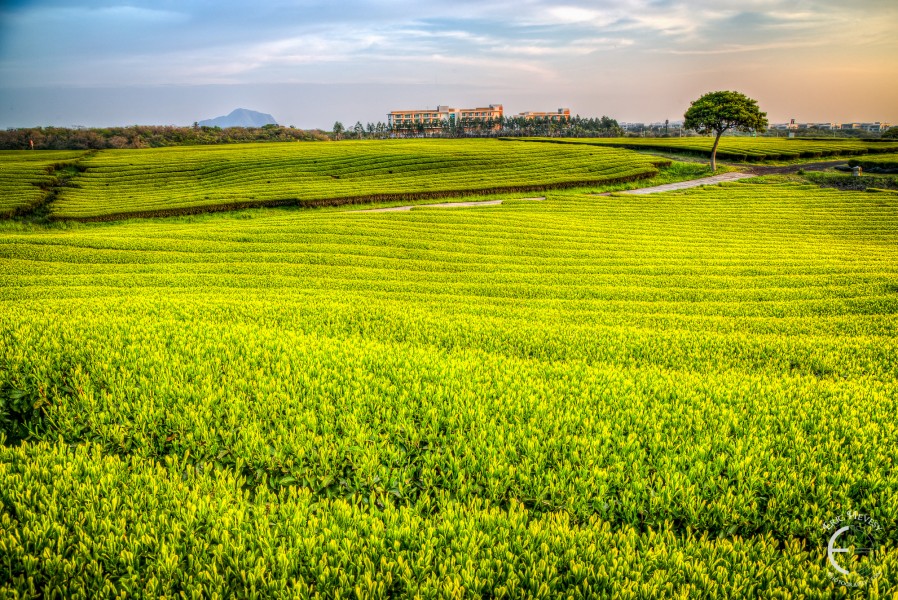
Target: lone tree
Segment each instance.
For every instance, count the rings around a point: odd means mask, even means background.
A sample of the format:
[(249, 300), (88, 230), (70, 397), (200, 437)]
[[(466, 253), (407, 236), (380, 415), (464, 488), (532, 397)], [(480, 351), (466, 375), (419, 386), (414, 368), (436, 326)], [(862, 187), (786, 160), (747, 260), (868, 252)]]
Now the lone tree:
[(756, 101), (738, 92), (728, 91), (718, 91), (705, 94), (691, 104), (685, 113), (684, 129), (694, 129), (701, 135), (716, 133), (711, 155), (711, 165), (712, 171), (716, 171), (716, 154), (720, 138), (724, 132), (730, 129), (741, 131), (765, 131), (768, 124), (766, 113), (760, 111)]

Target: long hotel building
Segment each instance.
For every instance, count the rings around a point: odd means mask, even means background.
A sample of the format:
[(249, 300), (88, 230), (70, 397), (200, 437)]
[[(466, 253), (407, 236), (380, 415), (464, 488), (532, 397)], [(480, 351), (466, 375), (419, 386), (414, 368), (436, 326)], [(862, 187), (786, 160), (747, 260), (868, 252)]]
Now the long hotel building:
[(553, 112), (529, 112), (519, 113), (516, 117), (521, 117), (529, 120), (540, 119), (552, 121), (562, 121), (570, 119), (570, 108), (560, 108)]

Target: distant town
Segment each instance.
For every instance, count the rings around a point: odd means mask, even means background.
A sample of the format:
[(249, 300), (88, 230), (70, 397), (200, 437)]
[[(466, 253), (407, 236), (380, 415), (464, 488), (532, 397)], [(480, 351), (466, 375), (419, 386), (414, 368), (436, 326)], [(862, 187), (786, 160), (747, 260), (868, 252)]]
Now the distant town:
[[(481, 125), (486, 124), (490, 130), (499, 130), (505, 122), (523, 121), (555, 123), (563, 123), (572, 121), (570, 108), (559, 108), (553, 111), (528, 111), (505, 117), (503, 104), (490, 104), (486, 106), (473, 108), (455, 108), (441, 104), (434, 108), (399, 110), (394, 110), (387, 114), (387, 129), (399, 132), (415, 131), (429, 133), (457, 128), (472, 130), (484, 129)], [(890, 128), (891, 124), (887, 122), (852, 122), (848, 123), (822, 122), (797, 123), (795, 119), (791, 119), (789, 123), (776, 123), (769, 126), (768, 131), (777, 132), (795, 132), (813, 130), (832, 132), (837, 131), (864, 133), (882, 133)], [(624, 133), (682, 134), (682, 120), (649, 123), (639, 122), (623, 122), (617, 124)]]

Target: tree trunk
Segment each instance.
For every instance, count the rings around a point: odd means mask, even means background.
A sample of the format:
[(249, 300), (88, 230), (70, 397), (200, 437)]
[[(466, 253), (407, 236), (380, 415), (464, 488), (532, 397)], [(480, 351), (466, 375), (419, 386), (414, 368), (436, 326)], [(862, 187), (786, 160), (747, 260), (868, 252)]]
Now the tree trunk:
[(711, 164), (712, 172), (716, 172), (716, 154), (720, 138), (721, 138), (723, 131), (718, 131), (712, 148), (711, 159)]

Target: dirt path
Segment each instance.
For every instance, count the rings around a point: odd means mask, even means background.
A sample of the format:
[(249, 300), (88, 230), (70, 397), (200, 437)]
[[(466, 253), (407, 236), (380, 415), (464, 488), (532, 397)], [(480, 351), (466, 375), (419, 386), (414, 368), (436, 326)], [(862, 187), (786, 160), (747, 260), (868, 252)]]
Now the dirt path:
[[(729, 181), (734, 181), (747, 178), (755, 177), (757, 175), (750, 173), (737, 172), (733, 173), (726, 173), (693, 180), (689, 180), (650, 187), (630, 190), (626, 190), (614, 193), (618, 194), (639, 195), (665, 192), (686, 189), (707, 185), (713, 185)], [(611, 195), (612, 192), (602, 194), (598, 194), (604, 196)]]
[[(415, 208), (419, 208), (423, 207), (430, 208), (454, 208), (469, 207), (494, 206), (502, 204), (505, 199), (498, 199), (496, 200), (457, 202), (453, 202), (430, 204), (422, 204), (372, 209), (355, 210), (350, 212), (400, 212), (409, 211)], [(516, 198), (513, 200), (519, 200), (538, 201), (545, 200), (545, 197), (533, 197), (531, 198)]]
[[(657, 193), (686, 189), (707, 185), (713, 185), (725, 182), (766, 175), (785, 174), (795, 173), (801, 170), (821, 170), (846, 163), (846, 159), (781, 166), (743, 165), (733, 165), (746, 168), (744, 171), (727, 173), (691, 180), (638, 189), (614, 192), (620, 194), (632, 194), (637, 195)], [(611, 192), (598, 195), (608, 196)]]

